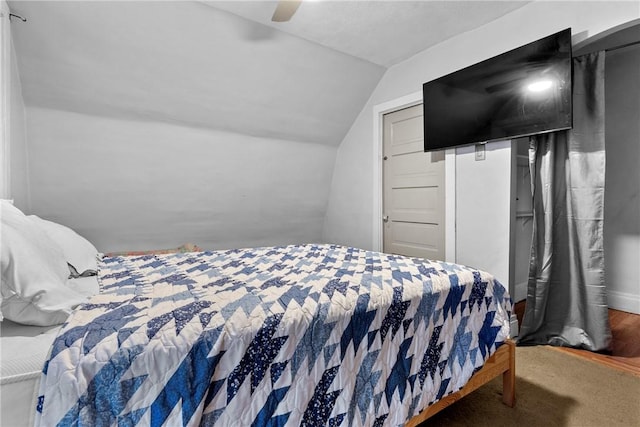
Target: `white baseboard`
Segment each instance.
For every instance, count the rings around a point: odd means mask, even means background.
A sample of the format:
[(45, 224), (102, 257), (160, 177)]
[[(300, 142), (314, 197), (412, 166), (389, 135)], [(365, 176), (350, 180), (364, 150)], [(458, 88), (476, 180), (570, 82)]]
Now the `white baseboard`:
[(607, 290), (607, 296), (608, 304), (609, 308), (637, 314), (640, 314), (640, 295), (617, 291)]

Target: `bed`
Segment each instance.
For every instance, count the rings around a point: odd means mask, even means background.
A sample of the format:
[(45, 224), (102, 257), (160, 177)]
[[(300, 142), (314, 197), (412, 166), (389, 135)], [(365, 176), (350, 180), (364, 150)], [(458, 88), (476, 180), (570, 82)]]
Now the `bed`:
[[(39, 377), (31, 375), (30, 391), (37, 388), (20, 420), (34, 416), (36, 425), (219, 425), (223, 426), (348, 425), (415, 425), (499, 374), (504, 376), (504, 402), (513, 405), (514, 350), (508, 337), (511, 302), (506, 289), (488, 273), (460, 265), (409, 258), (336, 245), (310, 244), (277, 247), (105, 257), (96, 262), (100, 292), (74, 307), (64, 324), (38, 335), (48, 348)], [(3, 327), (2, 348), (8, 340)], [(7, 401), (2, 397), (3, 418)]]
[[(43, 366), (61, 326), (32, 326), (19, 324), (5, 318), (0, 325), (0, 398), (1, 402), (0, 421), (0, 426), (33, 426), (35, 418), (37, 401)], [(99, 289), (96, 277), (69, 279), (68, 285), (88, 298), (98, 293)]]

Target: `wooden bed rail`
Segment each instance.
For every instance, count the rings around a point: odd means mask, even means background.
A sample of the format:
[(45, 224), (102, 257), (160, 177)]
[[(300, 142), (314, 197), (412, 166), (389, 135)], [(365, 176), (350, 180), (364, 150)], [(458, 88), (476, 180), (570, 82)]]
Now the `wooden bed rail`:
[(435, 403), (425, 409), (406, 423), (404, 427), (414, 427), (423, 422), (438, 412), (454, 403), (496, 377), (502, 374), (503, 382), (503, 403), (510, 407), (515, 406), (515, 342), (509, 338), (485, 363), (483, 367), (474, 374), (466, 385), (458, 391), (447, 396)]

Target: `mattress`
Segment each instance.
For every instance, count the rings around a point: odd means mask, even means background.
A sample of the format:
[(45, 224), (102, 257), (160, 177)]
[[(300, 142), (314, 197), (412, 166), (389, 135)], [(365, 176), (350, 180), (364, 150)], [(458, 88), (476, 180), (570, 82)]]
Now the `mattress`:
[(1, 408), (0, 425), (5, 426), (33, 425), (34, 409), (36, 403), (42, 369), (49, 351), (60, 327), (46, 328), (20, 325), (4, 319), (0, 327), (1, 332), (0, 345), (1, 360), (0, 369), (0, 400)]
[[(47, 327), (22, 325), (5, 319), (0, 324), (0, 426), (15, 427), (33, 425), (38, 393), (43, 367), (55, 338), (60, 329), (60, 325)], [(95, 277), (82, 278), (69, 280), (68, 285), (88, 297), (98, 293), (98, 283)]]
[(488, 273), (459, 265), (398, 256), (333, 245), (295, 245), (291, 246), (134, 257), (107, 257), (99, 264), (101, 293), (73, 312), (54, 342), (41, 380), (36, 419), (44, 425), (176, 425), (267, 426), (329, 425), (338, 426), (400, 425), (437, 400), (460, 389), (508, 337), (511, 302), (506, 289)]

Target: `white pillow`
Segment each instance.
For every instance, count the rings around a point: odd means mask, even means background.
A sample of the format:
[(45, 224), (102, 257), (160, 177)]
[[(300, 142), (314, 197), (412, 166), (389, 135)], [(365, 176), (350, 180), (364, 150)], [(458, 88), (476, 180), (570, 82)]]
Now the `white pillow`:
[(93, 244), (70, 228), (60, 224), (43, 219), (35, 215), (29, 215), (27, 218), (32, 221), (35, 225), (46, 233), (60, 248), (67, 262), (73, 266), (80, 273), (89, 270), (97, 270), (97, 261), (98, 251)]
[(1, 309), (3, 316), (15, 322), (30, 325), (47, 326), (63, 323), (74, 308), (87, 299), (65, 286), (70, 271), (61, 250), (43, 231), (38, 228), (18, 209), (6, 201), (1, 201), (1, 225), (2, 241), (0, 259), (1, 277), (0, 292), (2, 296)]

